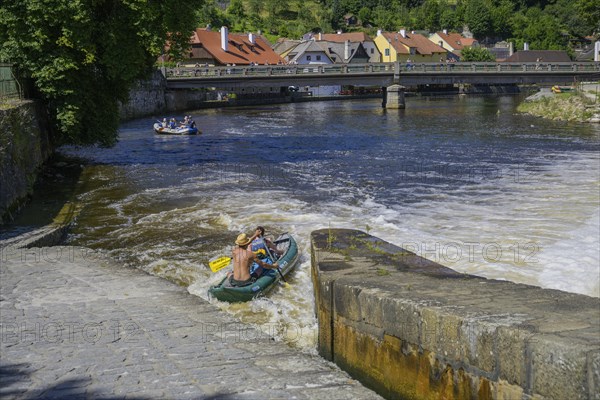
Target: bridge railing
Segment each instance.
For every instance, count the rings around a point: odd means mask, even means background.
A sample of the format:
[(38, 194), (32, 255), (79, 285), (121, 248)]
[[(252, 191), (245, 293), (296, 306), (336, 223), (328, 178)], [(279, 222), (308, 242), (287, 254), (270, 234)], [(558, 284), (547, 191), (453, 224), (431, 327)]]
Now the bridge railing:
[(450, 63), (443, 62), (433, 63), (401, 63), (342, 64), (265, 65), (245, 66), (209, 66), (179, 67), (166, 69), (166, 78), (171, 79), (183, 78), (212, 79), (219, 77), (258, 77), (292, 75), (348, 75), (353, 74), (372, 75), (381, 74), (388, 75), (396, 72), (402, 74), (421, 74), (426, 73), (449, 74), (463, 73), (468, 74), (479, 74), (483, 73), (504, 74), (525, 73), (529, 74), (555, 72), (559, 73), (580, 72), (600, 72), (600, 63), (592, 62), (575, 63), (571, 62), (563, 63), (547, 63), (543, 62), (523, 63), (466, 63), (462, 62)]
[(377, 64), (337, 64), (319, 65), (315, 64), (297, 65), (284, 65), (270, 66), (266, 65), (250, 66), (221, 66), (179, 67), (166, 69), (166, 77), (170, 79), (183, 78), (210, 78), (230, 76), (234, 77), (246, 76), (251, 77), (293, 75), (352, 74), (360, 73), (364, 74), (383, 73), (393, 73), (395, 67), (393, 63), (381, 63)]

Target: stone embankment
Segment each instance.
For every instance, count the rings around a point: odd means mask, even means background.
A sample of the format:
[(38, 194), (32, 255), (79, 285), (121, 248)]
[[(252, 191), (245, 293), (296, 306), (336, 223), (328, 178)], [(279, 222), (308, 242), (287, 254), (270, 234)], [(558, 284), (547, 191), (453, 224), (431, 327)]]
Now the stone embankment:
[(90, 249), (75, 247), (50, 247), (21, 249), (0, 244), (0, 399), (73, 399), (77, 398), (186, 399), (376, 399), (380, 397), (319, 356), (301, 353), (254, 327), (242, 324), (210, 303), (189, 294), (183, 288), (138, 270), (126, 268)]
[(152, 115), (159, 115), (163, 113), (166, 107), (166, 101), (165, 97), (166, 87), (166, 80), (160, 71), (156, 70), (149, 79), (137, 82), (130, 92), (128, 102), (120, 105), (119, 111), (121, 120), (127, 120)]
[(0, 109), (0, 225), (11, 220), (32, 193), (34, 184), (39, 170), (51, 154), (53, 150), (49, 140), (47, 124), (44, 118), (45, 113), (36, 102), (24, 102), (6, 109)]
[(331, 229), (312, 232), (312, 267), (319, 327), (318, 352), (385, 397), (398, 399), (600, 399), (600, 299), (520, 284), (464, 275), (360, 231)]

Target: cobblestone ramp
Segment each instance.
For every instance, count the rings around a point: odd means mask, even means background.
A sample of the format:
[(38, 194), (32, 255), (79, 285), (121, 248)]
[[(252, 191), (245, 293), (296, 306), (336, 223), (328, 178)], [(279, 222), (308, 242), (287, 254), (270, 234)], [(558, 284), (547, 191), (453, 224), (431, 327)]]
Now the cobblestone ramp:
[(205, 301), (187, 293), (185, 289), (137, 270), (126, 268), (92, 250), (72, 247), (43, 248), (3, 250), (0, 254), (0, 320), (2, 336), (0, 358), (0, 399), (63, 398), (96, 398), (238, 399), (375, 399), (380, 398), (332, 364), (317, 356), (299, 353), (256, 329), (242, 324)]

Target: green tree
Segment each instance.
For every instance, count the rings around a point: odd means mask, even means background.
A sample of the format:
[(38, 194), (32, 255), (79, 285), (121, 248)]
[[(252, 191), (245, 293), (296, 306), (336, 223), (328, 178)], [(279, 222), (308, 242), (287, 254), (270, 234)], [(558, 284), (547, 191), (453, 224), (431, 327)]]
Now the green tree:
[(439, 22), (442, 29), (446, 29), (449, 31), (461, 31), (462, 27), (459, 22), (455, 7), (452, 7), (449, 5), (447, 0), (440, 0), (439, 4), (440, 8)]
[(231, 24), (230, 22), (220, 8), (216, 5), (215, 0), (204, 0), (202, 5), (196, 13), (197, 15), (197, 26), (201, 27), (209, 25), (216, 28), (223, 26), (228, 26)]
[(316, 19), (311, 12), (311, 11), (306, 5), (306, 3), (302, 2), (304, 3), (300, 3), (297, 16), (299, 23), (300, 21), (303, 25), (308, 26), (314, 28), (318, 26)]
[(376, 26), (382, 29), (387, 31), (391, 30), (395, 30), (397, 26), (395, 16), (382, 6), (379, 6), (375, 8), (373, 15), (373, 19)]
[(493, 54), (486, 48), (478, 47), (471, 48), (464, 48), (461, 53), (461, 61), (468, 62), (494, 62), (495, 58)]
[(250, 14), (259, 15), (260, 15), (261, 11), (262, 11), (263, 3), (261, 0), (249, 0), (249, 2)]
[(582, 20), (585, 26), (584, 33), (589, 35), (593, 33), (600, 34), (600, 4), (599, 0), (579, 0), (575, 2), (575, 9), (578, 13), (578, 17)]
[(568, 50), (567, 38), (562, 35), (562, 28), (559, 21), (556, 18), (536, 7), (527, 9), (525, 15), (521, 12), (515, 14), (511, 19), (511, 25), (514, 36), (511, 40), (515, 42), (517, 48), (523, 48), (524, 43), (528, 43), (531, 49), (540, 50)]
[(493, 36), (499, 37), (506, 38), (511, 36), (510, 24), (510, 20), (514, 12), (514, 3), (510, 0), (500, 0), (496, 5), (491, 8), (491, 12), (492, 32)]
[(280, 0), (262, 0), (263, 4), (262, 8), (263, 12), (266, 12), (266, 16), (262, 20), (262, 28), (275, 37), (290, 37), (290, 31), (294, 29), (294, 26), (287, 26), (294, 24), (289, 24), (289, 21), (285, 21), (280, 18), (280, 14), (284, 11)]
[[(195, 25), (195, 8), (199, 1), (170, 0), (151, 2), (140, 0), (121, 1), (117, 0), (3, 0), (0, 10), (0, 60), (10, 60), (33, 81), (47, 107), (53, 130), (53, 139), (56, 145), (63, 143), (113, 145), (116, 141), (119, 121), (118, 102), (127, 100), (129, 91), (137, 79), (146, 77), (163, 51), (167, 32), (172, 32), (170, 36), (170, 51), (177, 56), (187, 47), (190, 34)], [(174, 13), (173, 10), (187, 11)]]
[(464, 21), (468, 26), (470, 30), (476, 38), (483, 38), (487, 36), (491, 33), (492, 21), (490, 9), (484, 0), (467, 0), (464, 12)]
[(440, 22), (441, 10), (439, 4), (437, 0), (427, 0), (420, 6), (421, 16), (420, 20), (422, 25), (420, 26), (416, 26), (416, 28), (421, 29), (425, 29), (434, 32), (439, 31), (441, 27)]
[(359, 11), (358, 13), (358, 17), (360, 20), (363, 26), (366, 26), (371, 23), (372, 17), (371, 18), (372, 13), (371, 9), (367, 7), (362, 7)]
[(335, 29), (339, 28), (342, 24), (342, 22), (344, 14), (344, 10), (341, 4), (341, 0), (333, 0), (331, 8), (332, 8), (332, 14), (331, 24), (334, 29)]
[(227, 8), (226, 12), (230, 15), (237, 19), (241, 19), (245, 17), (246, 13), (244, 8), (244, 4), (242, 0), (231, 0), (229, 5)]
[(331, 32), (333, 28), (332, 27), (331, 23), (332, 17), (332, 15), (329, 9), (320, 9), (316, 11), (315, 17), (317, 21), (318, 27), (319, 27), (321, 32)]

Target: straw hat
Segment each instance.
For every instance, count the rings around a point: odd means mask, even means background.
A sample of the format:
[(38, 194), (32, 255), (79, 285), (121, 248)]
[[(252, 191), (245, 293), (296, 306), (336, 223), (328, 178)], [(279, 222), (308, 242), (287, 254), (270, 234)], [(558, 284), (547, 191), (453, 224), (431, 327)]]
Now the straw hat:
[(238, 235), (237, 240), (236, 238), (235, 244), (239, 246), (244, 246), (248, 245), (251, 241), (244, 232), (243, 234)]

